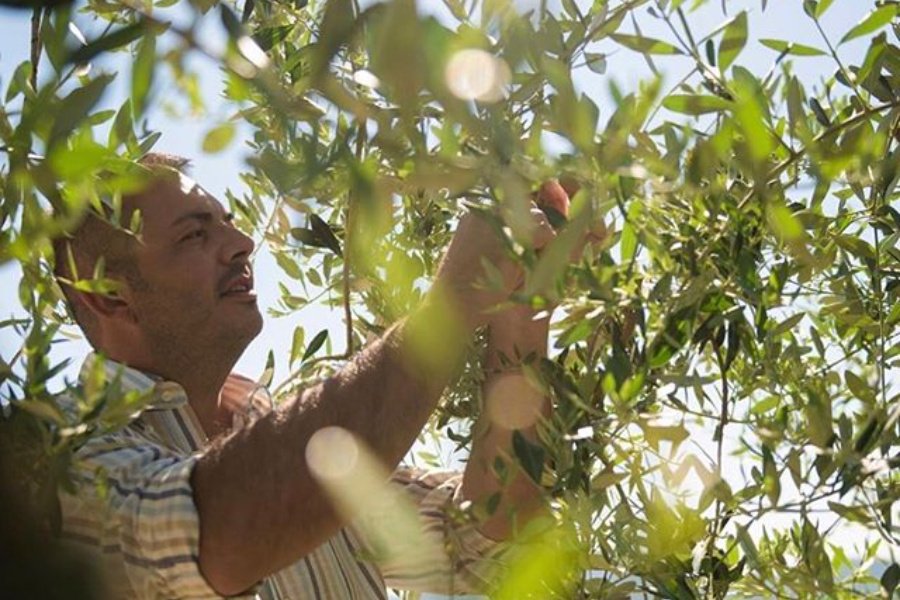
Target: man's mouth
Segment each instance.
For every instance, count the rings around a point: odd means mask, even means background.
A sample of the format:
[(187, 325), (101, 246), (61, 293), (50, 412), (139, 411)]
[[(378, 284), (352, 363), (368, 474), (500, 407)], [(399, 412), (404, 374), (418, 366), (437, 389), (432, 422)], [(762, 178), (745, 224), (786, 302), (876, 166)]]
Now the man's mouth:
[(234, 297), (248, 299), (256, 299), (256, 294), (253, 288), (253, 277), (247, 274), (243, 274), (238, 277), (233, 279), (226, 285), (224, 291), (219, 295), (222, 297)]

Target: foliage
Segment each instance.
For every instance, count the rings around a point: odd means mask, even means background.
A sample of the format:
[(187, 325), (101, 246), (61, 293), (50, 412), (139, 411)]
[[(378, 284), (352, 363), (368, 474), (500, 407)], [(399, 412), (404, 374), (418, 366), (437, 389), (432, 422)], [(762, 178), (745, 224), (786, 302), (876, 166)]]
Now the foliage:
[[(74, 49), (68, 26), (76, 16), (71, 7), (35, 8), (41, 44), (6, 82), (0, 132), (7, 160), (1, 170), (0, 261), (19, 261), (24, 275), (19, 295), (29, 319), (0, 325), (23, 342), (21, 353), (0, 363), (3, 395), (14, 406), (3, 428), (34, 440), (15, 451), (26, 459), (39, 496), (62, 480), (73, 446), (124, 417), (118, 408), (86, 393), (79, 415), (61, 415), (45, 385), (64, 365), (49, 365), (45, 354), (63, 318), (50, 275), (48, 238), (71, 226), (87, 205), (128, 185), (129, 161), (151, 149), (158, 135), (135, 129), (153, 99), (154, 83), (166, 68), (191, 103), (201, 103), (186, 57), (205, 53), (220, 64), (234, 117), (208, 132), (203, 150), (217, 153), (233, 141), (237, 119), (253, 128), (245, 191), (228, 197), (242, 228), (265, 240), (284, 274), (278, 314), (290, 314), (323, 297), (344, 310), (347, 334), (342, 353), (321, 356), (325, 335), (298, 327), (282, 392), (331, 369), (415, 305), (447, 242), (464, 199), (497, 222), (530, 275), (516, 302), (563, 307), (550, 360), (531, 362), (527, 373), (554, 398), (556, 413), (543, 432), (544, 452), (519, 443), (519, 459), (545, 483), (562, 527), (524, 545), (497, 597), (518, 597), (530, 588), (537, 597), (622, 597), (635, 591), (666, 598), (776, 597), (847, 597), (894, 591), (900, 567), (892, 563), (880, 581), (868, 570), (878, 549), (896, 550), (894, 503), (900, 492), (895, 473), (900, 411), (889, 373), (900, 366), (900, 214), (896, 206), (900, 131), (900, 23), (895, 2), (877, 2), (864, 21), (831, 35), (818, 24), (842, 0), (804, 0), (804, 11), (822, 33), (821, 48), (789, 40), (759, 40), (772, 54), (772, 69), (762, 77), (741, 65), (753, 25), (751, 8), (728, 15), (725, 25), (701, 35), (690, 22), (705, 0), (565, 0), (560, 11), (518, 12), (512, 2), (443, 0), (444, 19), (425, 14), (410, 0), (360, 6), (353, 0), (299, 2), (248, 0), (238, 7), (192, 0), (188, 25), (176, 26), (161, 16), (169, 1), (88, 0), (86, 14), (107, 23), (106, 33)], [(582, 184), (569, 221), (549, 250), (538, 257), (518, 246), (530, 192), (542, 181), (565, 173)], [(653, 77), (630, 91), (609, 82), (616, 108), (607, 118), (573, 78), (598, 84), (616, 52), (639, 52), (655, 73), (674, 60), (692, 67), (674, 88)], [(435, 418), (432, 430), (465, 446), (468, 423), (478, 410), (478, 369), (470, 365)], [(115, 112), (94, 109), (114, 76), (85, 69), (84, 64), (120, 48), (132, 52), (131, 99)], [(566, 269), (566, 244), (601, 217), (620, 227), (603, 247)], [(194, 29), (206, 11), (218, 12), (229, 43), (221, 53), (204, 45)], [(834, 74), (820, 85), (799, 79), (792, 64), (818, 56), (834, 61)], [(857, 557), (840, 542), (847, 522), (868, 531), (871, 544)], [(647, 38), (640, 27), (650, 22), (666, 26), (666, 39)], [(841, 46), (864, 39), (865, 50), (848, 62)], [(102, 169), (118, 175), (99, 188), (92, 174)], [(780, 7), (760, 1), (763, 18), (776, 18)], [(547, 567), (543, 581), (534, 578), (536, 564)]]

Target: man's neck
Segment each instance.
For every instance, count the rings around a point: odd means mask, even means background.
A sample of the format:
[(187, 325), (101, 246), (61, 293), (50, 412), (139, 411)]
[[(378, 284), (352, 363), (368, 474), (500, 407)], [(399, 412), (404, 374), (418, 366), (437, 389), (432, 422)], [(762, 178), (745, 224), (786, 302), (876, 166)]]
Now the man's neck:
[[(220, 392), (234, 362), (214, 368), (208, 360), (202, 362), (181, 360), (173, 361), (178, 364), (167, 364), (112, 352), (107, 355), (112, 359), (139, 370), (179, 384), (183, 389), (191, 407), (198, 419), (205, 434), (211, 439), (229, 431), (232, 423), (231, 413), (219, 401)], [(194, 368), (188, 371), (178, 366), (186, 364), (197, 366), (202, 363), (203, 369)]]

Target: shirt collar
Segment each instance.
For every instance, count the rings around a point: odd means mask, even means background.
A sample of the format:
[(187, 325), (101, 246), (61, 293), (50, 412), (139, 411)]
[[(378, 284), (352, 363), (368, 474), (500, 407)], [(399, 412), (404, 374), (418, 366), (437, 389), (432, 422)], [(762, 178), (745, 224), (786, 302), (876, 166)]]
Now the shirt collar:
[(135, 391), (152, 394), (152, 398), (143, 410), (168, 410), (182, 407), (188, 404), (188, 399), (185, 391), (179, 384), (139, 370), (92, 352), (86, 358), (80, 371), (79, 378), (80, 383), (84, 384), (96, 370), (101, 368), (107, 382), (117, 382), (124, 392)]

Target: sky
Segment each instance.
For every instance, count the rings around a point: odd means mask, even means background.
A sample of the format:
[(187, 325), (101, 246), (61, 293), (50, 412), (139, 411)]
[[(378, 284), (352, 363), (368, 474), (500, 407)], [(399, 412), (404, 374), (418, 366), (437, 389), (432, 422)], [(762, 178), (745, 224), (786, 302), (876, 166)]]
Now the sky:
[[(157, 106), (149, 112), (149, 128), (163, 132), (157, 149), (193, 158), (192, 176), (218, 198), (223, 199), (228, 188), (240, 196), (242, 185), (238, 177), (249, 152), (240, 138), (250, 132), (241, 130), (236, 141), (224, 152), (213, 155), (204, 154), (201, 145), (205, 133), (230, 115), (229, 108), (220, 103), (221, 75), (213, 63), (199, 59), (196, 63), (208, 109), (207, 114), (175, 117), (163, 109), (162, 102), (171, 83), (163, 80), (156, 94)], [(762, 13), (760, 0), (728, 0), (726, 4), (730, 16), (745, 8), (750, 12), (750, 41), (737, 62), (762, 76), (770, 70), (775, 54), (757, 41), (762, 38), (781, 38), (820, 47), (824, 46), (818, 33), (802, 9), (802, 0), (770, 0), (768, 9)], [(340, 311), (313, 305), (290, 316), (277, 319), (269, 317), (261, 335), (251, 344), (235, 369), (255, 379), (262, 373), (269, 350), (273, 350), (276, 361), (275, 384), (286, 375), (293, 328), (303, 324), (310, 332), (307, 337), (324, 327), (329, 328), (337, 352), (341, 351), (342, 324)], [(613, 113), (608, 83), (613, 80), (625, 91), (634, 90), (639, 81), (649, 76), (649, 69), (640, 56), (623, 48), (609, 53), (607, 74), (598, 75), (584, 68), (576, 73), (576, 84), (599, 104), (602, 122)], [(0, 8), (0, 89), (4, 88), (16, 66), (27, 57), (29, 45), (29, 12)], [(825, 30), (838, 38), (873, 8), (875, 2), (864, 0), (836, 0), (822, 22)], [(261, 308), (274, 306), (279, 295), (277, 284), (283, 277), (268, 253), (263, 250), (257, 254), (255, 279)], [(15, 264), (0, 265), (0, 321), (22, 313), (15, 294), (20, 276)], [(835, 69), (830, 59), (807, 58), (795, 60), (795, 72), (808, 84), (821, 81)], [(71, 329), (73, 338), (56, 345), (52, 358), (56, 361), (68, 357), (74, 360), (66, 375), (73, 377), (88, 347)], [(713, 30), (728, 18), (722, 13), (720, 1), (711, 3), (688, 18), (701, 35)], [(123, 69), (122, 75), (103, 103), (115, 109), (124, 100), (128, 83), (127, 56), (119, 55), (101, 67)], [(644, 34), (671, 41), (671, 36), (660, 21), (642, 10), (636, 15)], [(205, 41), (214, 44), (222, 42), (218, 15), (213, 11), (206, 16)], [(675, 67), (664, 73), (665, 81), (673, 84), (690, 65), (687, 59), (660, 62)], [(850, 62), (858, 62), (866, 44), (860, 41), (838, 48), (842, 57)], [(0, 336), (0, 356), (8, 358), (18, 349), (19, 340)], [(538, 7), (540, 0), (522, 0), (517, 3), (522, 10)], [(74, 19), (89, 33), (92, 29), (86, 16), (79, 14)], [(592, 51), (614, 50), (609, 43), (602, 43)], [(433, 10), (441, 3), (434, 1), (418, 3)], [(559, 0), (547, 2), (551, 8), (558, 8)], [(588, 7), (591, 0), (579, 0), (580, 5)], [(444, 453), (444, 462), (455, 462)]]

